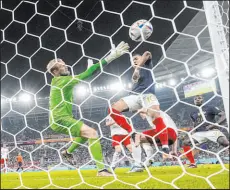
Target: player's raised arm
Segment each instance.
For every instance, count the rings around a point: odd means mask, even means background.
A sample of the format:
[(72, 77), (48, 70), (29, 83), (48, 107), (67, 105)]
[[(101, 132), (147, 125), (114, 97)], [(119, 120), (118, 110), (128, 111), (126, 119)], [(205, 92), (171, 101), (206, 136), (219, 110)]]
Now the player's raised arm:
[(133, 56), (133, 62), (132, 62), (134, 69), (135, 69), (132, 77), (132, 81), (135, 83), (139, 80), (140, 76), (140, 68), (141, 70), (140, 66), (141, 68), (148, 60), (152, 59), (152, 54), (148, 51), (147, 51), (142, 55), (137, 54)]
[(151, 52), (148, 51), (144, 52), (143, 56), (142, 54), (143, 60), (144, 63), (141, 64), (143, 64), (150, 59), (152, 59), (152, 55)]
[[(91, 75), (101, 67), (99, 66), (109, 63), (118, 58), (129, 51), (129, 47), (130, 48), (128, 44), (122, 41), (114, 50), (112, 49), (110, 54), (104, 59), (88, 68), (86, 71), (76, 76), (80, 79), (83, 80), (91, 76), (93, 76)], [(99, 64), (101, 63), (101, 65)]]
[(134, 64), (140, 67), (144, 65), (148, 60), (152, 59), (152, 56), (151, 52), (147, 51), (143, 53), (143, 55), (139, 57), (140, 56), (134, 56), (133, 58)]

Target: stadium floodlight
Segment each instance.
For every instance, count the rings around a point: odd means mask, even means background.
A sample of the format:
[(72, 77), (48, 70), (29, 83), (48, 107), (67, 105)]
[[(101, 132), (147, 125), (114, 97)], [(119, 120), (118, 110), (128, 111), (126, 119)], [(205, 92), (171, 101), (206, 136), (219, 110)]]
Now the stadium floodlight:
[(177, 84), (175, 83), (178, 82), (174, 79), (170, 79), (169, 84), (169, 85), (173, 86)]
[(202, 73), (200, 73), (202, 77), (207, 78), (208, 78), (214, 75), (215, 71), (215, 69), (211, 67), (207, 67), (209, 68), (205, 68), (200, 72)]
[(80, 88), (79, 86), (77, 91), (78, 95), (83, 96), (85, 96), (87, 92), (87, 90), (84, 86), (80, 86)]
[(112, 84), (110, 84), (109, 87), (110, 90), (114, 90), (114, 85)]
[(118, 91), (123, 89), (123, 85), (122, 84), (118, 82), (119, 83), (115, 83), (113, 86), (113, 89)]
[(114, 83), (115, 84), (111, 84), (110, 87), (111, 90), (116, 90), (116, 84)]
[(19, 101), (26, 102), (30, 102), (31, 100), (31, 96), (25, 93), (21, 94), (19, 97)]
[(97, 87), (93, 87), (93, 92), (96, 92), (97, 91)]
[(128, 88), (131, 88), (132, 87), (132, 83), (129, 83), (128, 86)]

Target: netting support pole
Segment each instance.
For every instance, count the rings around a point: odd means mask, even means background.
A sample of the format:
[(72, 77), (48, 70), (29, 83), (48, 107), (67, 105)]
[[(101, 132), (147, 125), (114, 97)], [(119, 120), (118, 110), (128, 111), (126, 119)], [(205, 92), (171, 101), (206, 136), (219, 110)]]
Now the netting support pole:
[(211, 40), (212, 47), (213, 49), (215, 62), (217, 73), (219, 79), (220, 87), (223, 99), (224, 107), (226, 115), (228, 125), (229, 127), (229, 57), (228, 46), (226, 36), (224, 29), (225, 26), (224, 26), (222, 22), (222, 18), (220, 13), (218, 1), (203, 1), (204, 8), (206, 16), (208, 28)]

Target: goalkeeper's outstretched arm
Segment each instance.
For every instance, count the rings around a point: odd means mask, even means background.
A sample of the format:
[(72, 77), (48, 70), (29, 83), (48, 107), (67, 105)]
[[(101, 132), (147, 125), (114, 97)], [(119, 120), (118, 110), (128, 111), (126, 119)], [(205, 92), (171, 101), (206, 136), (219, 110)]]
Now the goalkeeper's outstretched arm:
[(78, 78), (81, 80), (83, 80), (93, 75), (95, 71), (97, 71), (101, 66), (102, 64), (102, 66), (107, 64), (108, 63), (109, 63), (118, 58), (124, 54), (128, 52), (129, 48), (129, 45), (127, 43), (123, 42), (121, 42), (114, 50), (112, 49), (111, 53), (104, 59), (88, 68), (86, 71), (76, 76)]
[[(93, 65), (87, 69), (87, 70), (80, 74), (75, 77), (78, 78), (82, 80), (83, 80), (93, 75), (95, 71), (97, 71), (100, 67), (102, 64), (102, 66), (107, 64), (106, 60), (104, 58), (103, 60)], [(101, 62), (101, 65), (100, 64)]]

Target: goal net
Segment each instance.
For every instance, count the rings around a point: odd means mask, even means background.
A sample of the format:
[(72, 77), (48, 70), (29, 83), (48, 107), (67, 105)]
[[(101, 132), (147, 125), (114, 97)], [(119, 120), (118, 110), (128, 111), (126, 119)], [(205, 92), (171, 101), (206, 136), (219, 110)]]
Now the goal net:
[[(9, 149), (5, 163), (1, 165), (1, 172), (6, 174), (1, 174), (1, 187), (6, 188), (155, 188), (227, 188), (229, 184), (229, 147), (223, 147), (214, 142), (209, 141), (202, 144), (195, 144), (192, 135), (205, 122), (215, 126), (221, 132), (229, 138), (229, 5), (229, 1), (182, 1), (126, 0), (122, 2), (113, 0), (100, 0), (82, 1), (62, 0), (58, 1), (46, 0), (19, 1), (15, 0), (1, 0), (0, 4), (1, 54), (1, 146)], [(173, 159), (164, 157), (162, 150), (153, 143), (152, 165), (140, 173), (131, 174), (127, 173), (134, 161), (131, 155), (126, 148), (122, 146), (122, 155), (117, 163), (117, 169), (113, 171), (113, 177), (97, 177), (96, 162), (91, 156), (88, 143), (80, 144), (73, 154), (75, 164), (71, 165), (62, 157), (61, 152), (69, 147), (75, 138), (71, 134), (67, 135), (56, 133), (50, 128), (49, 117), (49, 99), (52, 77), (45, 68), (50, 60), (60, 58), (65, 61), (72, 75), (78, 75), (87, 69), (88, 65), (98, 62), (110, 53), (111, 48), (118, 45), (122, 40), (130, 44), (130, 52), (102, 68), (90, 78), (83, 81), (75, 87), (73, 95), (73, 117), (98, 131), (106, 167), (111, 170), (112, 159), (114, 151), (110, 130), (105, 123), (110, 105), (131, 92), (132, 82), (131, 78), (133, 70), (130, 59), (135, 51), (141, 54), (149, 50), (152, 54), (153, 67), (147, 70), (152, 74), (156, 88), (156, 96), (160, 102), (161, 110), (167, 113), (174, 121), (179, 129), (178, 146), (178, 157)], [(141, 42), (133, 42), (129, 36), (129, 28), (136, 20), (144, 19), (150, 21), (153, 27), (153, 32), (149, 39)], [(202, 110), (203, 106), (214, 106), (226, 114), (226, 120), (220, 123), (208, 122)], [(141, 119), (139, 113), (125, 112), (125, 116), (138, 133), (150, 128), (147, 122)], [(182, 148), (183, 139), (188, 138), (192, 143), (192, 149), (198, 168), (187, 168), (189, 163)], [(201, 124), (194, 126), (189, 116), (195, 111), (200, 111)], [(201, 107), (195, 106), (193, 100), (194, 96), (203, 94), (205, 104)], [(20, 153), (23, 158), (23, 170), (18, 168), (16, 157)]]

